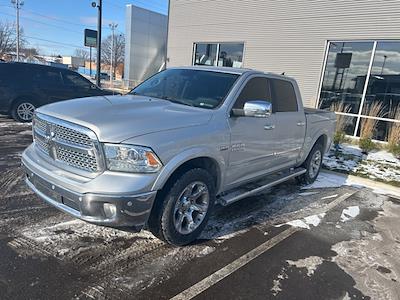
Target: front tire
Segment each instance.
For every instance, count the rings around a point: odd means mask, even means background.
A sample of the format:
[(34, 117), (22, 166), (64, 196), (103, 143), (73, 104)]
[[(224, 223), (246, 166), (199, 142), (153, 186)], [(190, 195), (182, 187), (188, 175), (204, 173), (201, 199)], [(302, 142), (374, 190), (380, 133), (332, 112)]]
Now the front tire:
[(12, 107), (11, 111), (11, 115), (16, 121), (21, 122), (31, 122), (33, 117), (34, 111), (36, 107), (35, 103), (31, 100), (27, 99), (20, 99), (15, 102)]
[(151, 232), (157, 237), (170, 244), (178, 246), (186, 245), (197, 239), (206, 225), (215, 202), (215, 189), (214, 182), (211, 175), (205, 170), (200, 168), (195, 168), (184, 173), (165, 191), (161, 191), (161, 195), (165, 195), (165, 197), (160, 197), (149, 219), (148, 225)]
[(297, 181), (302, 184), (310, 184), (314, 182), (318, 176), (321, 169), (323, 156), (323, 147), (322, 143), (318, 143), (313, 146), (306, 160), (303, 164), (302, 166), (306, 169), (306, 173), (303, 174), (298, 177), (297, 176)]

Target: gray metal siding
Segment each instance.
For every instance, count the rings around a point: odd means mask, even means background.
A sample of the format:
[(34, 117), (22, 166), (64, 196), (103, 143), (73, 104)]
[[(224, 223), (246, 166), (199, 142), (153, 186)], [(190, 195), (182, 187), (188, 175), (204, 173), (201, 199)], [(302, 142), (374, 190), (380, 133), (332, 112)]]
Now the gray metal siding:
[(317, 98), (319, 81), (324, 59), (326, 40), (394, 39), (400, 39), (400, 1), (396, 0), (291, 0), (171, 0), (170, 7), (168, 50), (169, 66), (177, 66), (188, 65), (192, 64), (192, 48), (194, 42), (212, 42), (245, 41), (244, 67), (278, 73), (284, 73), (297, 79), (306, 106), (314, 106)]

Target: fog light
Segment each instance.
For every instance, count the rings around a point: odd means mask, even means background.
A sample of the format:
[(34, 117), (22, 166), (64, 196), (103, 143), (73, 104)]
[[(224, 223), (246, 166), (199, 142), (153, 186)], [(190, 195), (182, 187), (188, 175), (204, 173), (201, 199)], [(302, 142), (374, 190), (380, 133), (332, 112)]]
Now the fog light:
[(117, 210), (115, 205), (113, 204), (108, 203), (104, 203), (103, 205), (105, 216), (110, 219), (114, 217), (115, 217), (116, 213)]

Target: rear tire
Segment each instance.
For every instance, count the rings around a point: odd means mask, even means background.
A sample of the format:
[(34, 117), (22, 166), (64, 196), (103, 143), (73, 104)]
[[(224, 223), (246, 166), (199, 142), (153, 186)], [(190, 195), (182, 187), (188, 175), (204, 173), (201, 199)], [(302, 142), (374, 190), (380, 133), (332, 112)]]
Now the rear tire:
[(323, 147), (322, 143), (318, 143), (314, 145), (309, 154), (306, 160), (303, 164), (302, 167), (306, 168), (306, 173), (305, 173), (301, 175), (296, 178), (297, 182), (301, 184), (310, 184), (314, 182), (318, 176), (321, 169), (323, 156)]
[(148, 222), (148, 226), (150, 230), (155, 236), (168, 243), (177, 246), (187, 245), (197, 239), (206, 225), (215, 203), (215, 189), (214, 182), (211, 175), (205, 170), (200, 168), (194, 168), (184, 173), (164, 191), (160, 191), (160, 196), (156, 202)]
[(35, 104), (32, 100), (28, 99), (18, 99), (13, 105), (11, 111), (11, 115), (16, 121), (21, 122), (31, 122), (33, 117), (34, 111), (36, 109), (36, 105)]

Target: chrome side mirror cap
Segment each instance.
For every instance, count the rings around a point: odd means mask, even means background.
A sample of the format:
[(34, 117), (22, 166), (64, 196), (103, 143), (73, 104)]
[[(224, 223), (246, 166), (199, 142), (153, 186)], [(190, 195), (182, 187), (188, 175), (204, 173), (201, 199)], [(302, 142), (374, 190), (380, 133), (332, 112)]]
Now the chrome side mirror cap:
[(248, 117), (252, 117), (265, 118), (271, 115), (272, 113), (272, 103), (267, 101), (259, 100), (255, 100), (251, 101), (247, 101), (244, 105), (243, 112), (244, 112), (244, 116)]

